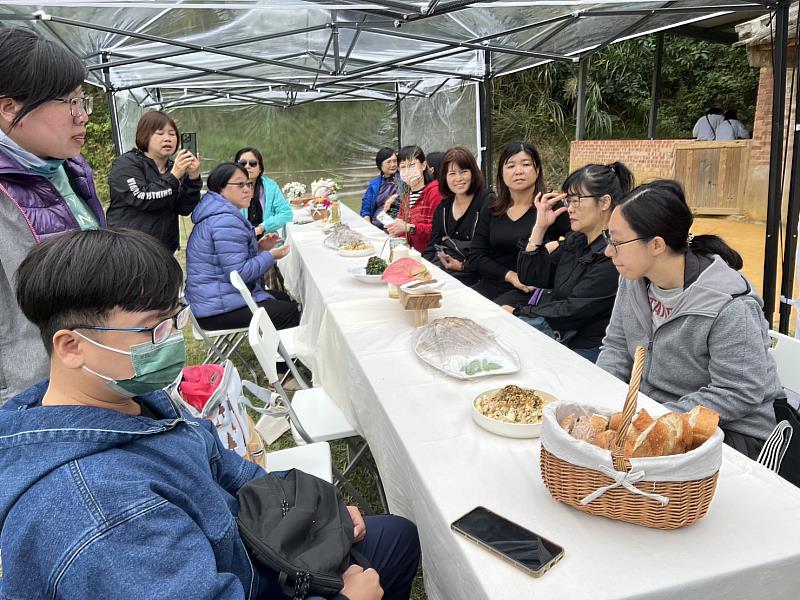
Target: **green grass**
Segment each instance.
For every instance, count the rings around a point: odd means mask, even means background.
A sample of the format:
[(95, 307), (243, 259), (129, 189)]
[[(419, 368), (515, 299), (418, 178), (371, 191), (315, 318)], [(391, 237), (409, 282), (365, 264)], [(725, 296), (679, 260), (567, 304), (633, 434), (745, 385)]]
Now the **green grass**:
[[(359, 466), (350, 476), (352, 483), (370, 504), (375, 512), (381, 511), (378, 495), (373, 481), (367, 469), (363, 466)], [(200, 364), (204, 361), (206, 354), (206, 347), (204, 342), (193, 339), (191, 328), (187, 327), (184, 331), (187, 364)], [(257, 384), (268, 387), (268, 383), (249, 345), (245, 342), (239, 349), (242, 358), (254, 368), (258, 377)], [(347, 462), (347, 444), (343, 441), (330, 442), (333, 463), (340, 469), (344, 469)], [(191, 230), (191, 222), (186, 218), (181, 218), (182, 248), (176, 255), (181, 265), (185, 268), (185, 248), (188, 235)], [(422, 570), (420, 569), (415, 579), (410, 600), (427, 600), (424, 588)], [(272, 444), (266, 447), (268, 452), (295, 446), (291, 432), (287, 432)], [(249, 377), (249, 370), (239, 359), (234, 357), (233, 361), (243, 378)], [(355, 504), (354, 500), (346, 493), (342, 493), (348, 503)], [(251, 414), (255, 421), (259, 418), (257, 414)], [(355, 200), (347, 204), (356, 204)], [(288, 391), (290, 398), (293, 392)], [(371, 454), (367, 459), (372, 460)]]

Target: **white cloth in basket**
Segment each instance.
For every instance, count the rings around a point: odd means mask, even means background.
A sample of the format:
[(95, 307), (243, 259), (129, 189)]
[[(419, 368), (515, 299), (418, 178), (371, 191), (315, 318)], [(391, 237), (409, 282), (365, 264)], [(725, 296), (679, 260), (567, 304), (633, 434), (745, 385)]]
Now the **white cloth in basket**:
[[(602, 472), (601, 465), (615, 472), (610, 452), (588, 443), (574, 438), (565, 431), (558, 423), (566, 416), (573, 413), (577, 416), (596, 414), (610, 415), (608, 410), (586, 405), (561, 401), (546, 405), (543, 412), (543, 422), (541, 432), (541, 444), (553, 455), (574, 465)], [(687, 453), (663, 457), (631, 458), (631, 473), (644, 472), (643, 481), (692, 481), (706, 478), (717, 472), (721, 465), (724, 433), (718, 428), (714, 435), (699, 447)]]

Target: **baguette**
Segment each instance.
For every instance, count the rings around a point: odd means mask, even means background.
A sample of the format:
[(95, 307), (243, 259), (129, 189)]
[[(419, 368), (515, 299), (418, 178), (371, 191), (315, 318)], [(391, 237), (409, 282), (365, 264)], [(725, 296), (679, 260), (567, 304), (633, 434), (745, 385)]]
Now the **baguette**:
[(701, 405), (697, 405), (690, 411), (686, 415), (692, 430), (692, 440), (689, 449), (695, 449), (710, 438), (715, 432), (718, 426), (719, 420), (719, 416), (716, 412)]
[(692, 441), (692, 430), (687, 417), (683, 414), (679, 414), (671, 412), (660, 417), (658, 421), (664, 424), (667, 428), (667, 438), (659, 456), (665, 456), (682, 453), (686, 452), (691, 445)]
[(655, 421), (643, 431), (639, 433), (632, 447), (630, 456), (637, 458), (644, 457), (663, 456), (670, 442), (669, 438), (670, 436), (668, 428), (662, 421)]

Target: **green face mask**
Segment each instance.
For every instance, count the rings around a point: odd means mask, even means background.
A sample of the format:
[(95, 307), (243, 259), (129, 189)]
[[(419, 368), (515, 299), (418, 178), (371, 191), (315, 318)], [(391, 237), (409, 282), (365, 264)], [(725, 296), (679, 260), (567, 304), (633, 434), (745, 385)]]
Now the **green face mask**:
[(164, 388), (175, 380), (180, 373), (185, 364), (185, 348), (183, 335), (178, 331), (162, 343), (156, 345), (151, 342), (142, 343), (130, 347), (130, 351), (125, 351), (103, 345), (76, 332), (89, 342), (99, 347), (116, 353), (129, 355), (134, 369), (134, 377), (122, 380), (115, 380), (94, 371), (84, 365), (83, 369), (106, 381), (115, 392), (128, 397), (138, 396)]

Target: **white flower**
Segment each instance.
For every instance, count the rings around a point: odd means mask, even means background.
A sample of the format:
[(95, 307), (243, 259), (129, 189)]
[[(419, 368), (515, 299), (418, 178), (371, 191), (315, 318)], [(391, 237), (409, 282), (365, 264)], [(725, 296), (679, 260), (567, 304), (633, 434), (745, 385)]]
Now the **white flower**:
[(339, 188), (338, 182), (330, 178), (321, 178), (311, 182), (311, 195), (314, 197), (326, 197), (336, 192)]
[(283, 192), (287, 199), (291, 201), (300, 197), (306, 192), (306, 185), (296, 181), (293, 181), (286, 184), (282, 189)]

